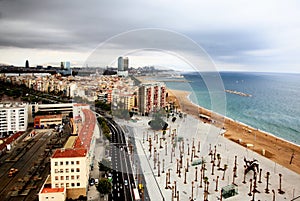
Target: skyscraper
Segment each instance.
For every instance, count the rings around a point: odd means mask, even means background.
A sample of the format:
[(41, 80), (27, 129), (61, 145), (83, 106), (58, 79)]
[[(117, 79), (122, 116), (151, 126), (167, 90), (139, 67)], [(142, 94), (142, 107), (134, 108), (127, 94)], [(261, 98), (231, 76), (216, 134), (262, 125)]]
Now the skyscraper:
[(123, 57), (119, 57), (118, 60), (118, 71), (124, 71), (124, 62)]
[(64, 62), (61, 62), (61, 67), (60, 65), (62, 71), (64, 68)]
[(27, 59), (25, 63), (25, 68), (29, 68), (29, 61)]
[(124, 71), (127, 71), (128, 69), (129, 61), (128, 57), (126, 57), (123, 59)]
[(128, 65), (129, 61), (128, 57), (122, 58), (124, 57), (119, 57), (118, 60), (118, 75), (120, 76), (124, 76), (124, 77), (128, 76)]

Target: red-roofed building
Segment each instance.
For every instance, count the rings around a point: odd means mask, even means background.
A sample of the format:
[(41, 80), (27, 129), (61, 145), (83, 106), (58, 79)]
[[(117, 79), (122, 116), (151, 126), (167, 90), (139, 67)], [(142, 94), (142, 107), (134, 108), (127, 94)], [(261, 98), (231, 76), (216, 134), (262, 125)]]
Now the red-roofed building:
[(66, 195), (66, 188), (52, 188), (50, 176), (48, 176), (45, 182), (45, 183), (39, 193), (39, 200), (42, 201), (62, 201), (66, 200), (67, 196)]
[(5, 153), (5, 152), (10, 150), (13, 146), (15, 142), (24, 132), (18, 132), (14, 134), (13, 135), (8, 137), (9, 138), (1, 139), (0, 140), (3, 142), (0, 145), (0, 156)]
[[(94, 152), (95, 144), (95, 134), (99, 134), (99, 127), (97, 126), (95, 114), (90, 110), (88, 105), (82, 104), (75, 104), (73, 107), (73, 116), (79, 116), (82, 118), (82, 122), (80, 121), (74, 124), (80, 124), (79, 129), (78, 136), (74, 140), (74, 136), (70, 137), (66, 144), (64, 148), (59, 149), (55, 150), (51, 158), (51, 188), (55, 189), (59, 189), (63, 188), (66, 189), (66, 197), (69, 198), (76, 199), (80, 196), (86, 196), (87, 192), (89, 176), (89, 172), (93, 164), (91, 164)], [(39, 198), (45, 198), (45, 194), (49, 194), (48, 198), (54, 193), (48, 190), (46, 193), (45, 190), (41, 190), (39, 194)], [(45, 189), (45, 184), (43, 188)]]

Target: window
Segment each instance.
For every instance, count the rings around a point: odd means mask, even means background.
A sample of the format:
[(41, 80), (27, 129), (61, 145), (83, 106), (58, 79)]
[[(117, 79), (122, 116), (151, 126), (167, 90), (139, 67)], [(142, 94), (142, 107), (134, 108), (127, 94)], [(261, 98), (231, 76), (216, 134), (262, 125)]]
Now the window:
[(65, 172), (68, 173), (69, 173), (69, 169), (65, 169)]
[(58, 176), (55, 176), (55, 180), (58, 180)]
[(74, 180), (75, 176), (74, 178), (74, 174), (73, 176), (72, 174), (71, 179)]
[(80, 183), (77, 183), (77, 186), (80, 186)]
[(55, 173), (59, 173), (59, 170), (57, 169), (55, 169)]
[(74, 161), (71, 161), (71, 165), (74, 165)]
[(61, 176), (60, 179), (63, 180), (64, 180), (64, 176)]
[(69, 180), (69, 176), (66, 176), (66, 180)]
[(74, 187), (75, 187), (75, 183), (71, 183), (71, 186)]
[(66, 161), (66, 165), (69, 165), (69, 161)]
[(63, 165), (63, 161), (62, 162), (61, 160), (60, 165)]
[(74, 168), (71, 168), (71, 172), (74, 172)]
[(59, 184), (57, 182), (55, 185), (56, 188), (59, 188)]
[(80, 161), (76, 161), (76, 164), (79, 165), (80, 163)]
[(79, 179), (80, 177), (80, 175), (76, 175), (76, 179)]
[(80, 172), (80, 168), (76, 168), (76, 172)]
[(63, 169), (60, 169), (60, 173), (63, 173)]
[(55, 162), (55, 166), (58, 166), (58, 162)]
[(68, 188), (69, 187), (69, 183), (66, 183), (66, 187)]

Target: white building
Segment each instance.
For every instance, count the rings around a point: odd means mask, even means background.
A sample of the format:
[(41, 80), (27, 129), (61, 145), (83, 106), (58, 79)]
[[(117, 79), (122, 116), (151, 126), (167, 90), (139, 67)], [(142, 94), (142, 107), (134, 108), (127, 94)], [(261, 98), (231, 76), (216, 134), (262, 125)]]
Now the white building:
[(24, 103), (0, 103), (0, 136), (3, 135), (11, 134), (18, 131), (26, 131), (28, 123), (28, 104)]

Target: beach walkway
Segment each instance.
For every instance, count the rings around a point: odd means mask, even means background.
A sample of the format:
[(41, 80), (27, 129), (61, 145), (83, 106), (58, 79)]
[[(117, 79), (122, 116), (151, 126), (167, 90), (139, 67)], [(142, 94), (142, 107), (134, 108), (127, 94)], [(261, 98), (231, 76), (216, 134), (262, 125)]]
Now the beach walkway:
[[(148, 125), (149, 117), (141, 117), (141, 120), (134, 122), (121, 120), (117, 122), (126, 127), (131, 127), (129, 130), (133, 133), (136, 145), (136, 149), (133, 153), (139, 156), (141, 162), (142, 170), (137, 170), (136, 173), (144, 174), (149, 195), (152, 200), (205, 200), (204, 196), (208, 196), (208, 200), (220, 200), (221, 196), (221, 189), (228, 190), (228, 194), (237, 194), (226, 200), (273, 200), (274, 195), (276, 200), (291, 200), (300, 195), (300, 175), (274, 162), (251, 150), (251, 146), (244, 147), (222, 136), (224, 131), (210, 124), (204, 123), (193, 116), (189, 115), (184, 118), (179, 118), (174, 122), (168, 121), (170, 128), (164, 136), (161, 131), (156, 131), (150, 130)], [(249, 171), (244, 178), (244, 158), (250, 162), (255, 159), (259, 165), (258, 172)]]

